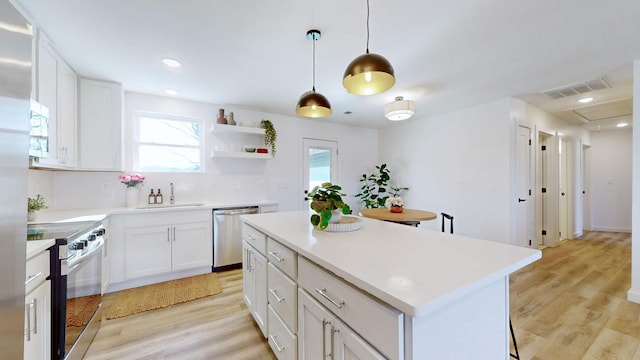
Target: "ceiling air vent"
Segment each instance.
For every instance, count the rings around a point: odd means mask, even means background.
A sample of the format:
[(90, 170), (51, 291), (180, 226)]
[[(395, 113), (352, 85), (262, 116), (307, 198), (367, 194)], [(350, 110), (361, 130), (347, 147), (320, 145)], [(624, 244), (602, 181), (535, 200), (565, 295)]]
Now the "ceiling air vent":
[(553, 89), (542, 92), (545, 95), (553, 99), (558, 99), (575, 95), (586, 93), (592, 91), (599, 90), (611, 87), (606, 78), (604, 77), (598, 79), (582, 82), (560, 88)]

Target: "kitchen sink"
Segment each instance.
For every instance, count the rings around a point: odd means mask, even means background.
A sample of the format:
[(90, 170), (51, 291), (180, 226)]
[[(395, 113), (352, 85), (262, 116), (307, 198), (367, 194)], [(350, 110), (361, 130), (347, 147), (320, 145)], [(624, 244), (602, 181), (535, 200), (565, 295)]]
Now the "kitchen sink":
[(139, 209), (148, 209), (167, 208), (190, 207), (204, 206), (204, 203), (178, 203), (172, 204), (166, 203), (168, 204), (151, 204), (138, 207), (136, 208)]

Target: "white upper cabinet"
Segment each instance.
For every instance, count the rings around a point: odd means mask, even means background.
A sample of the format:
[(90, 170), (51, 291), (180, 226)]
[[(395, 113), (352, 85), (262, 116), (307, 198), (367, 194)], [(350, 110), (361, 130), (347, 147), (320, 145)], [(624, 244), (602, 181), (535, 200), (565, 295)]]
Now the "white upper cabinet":
[(79, 83), (79, 164), (81, 169), (94, 170), (120, 171), (122, 166), (122, 104), (123, 92), (121, 84), (117, 83), (80, 78)]

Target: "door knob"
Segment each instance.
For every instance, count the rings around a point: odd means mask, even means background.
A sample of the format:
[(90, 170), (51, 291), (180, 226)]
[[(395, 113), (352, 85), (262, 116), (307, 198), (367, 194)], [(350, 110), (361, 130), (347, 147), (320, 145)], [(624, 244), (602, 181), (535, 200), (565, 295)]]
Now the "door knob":
[(525, 199), (518, 198), (518, 202), (523, 202), (527, 200)]

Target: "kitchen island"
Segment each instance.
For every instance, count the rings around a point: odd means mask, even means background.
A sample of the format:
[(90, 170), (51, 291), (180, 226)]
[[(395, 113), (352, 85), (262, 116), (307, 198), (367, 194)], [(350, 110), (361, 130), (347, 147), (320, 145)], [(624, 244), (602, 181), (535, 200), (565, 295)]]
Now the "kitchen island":
[[(361, 229), (353, 232), (325, 232), (314, 229), (309, 222), (310, 211), (262, 214), (242, 216), (246, 225), (245, 242), (250, 243), (263, 234), (266, 239), (265, 256), (269, 263), (263, 269), (271, 271), (270, 263), (280, 268), (283, 264), (282, 249), (291, 251), (295, 270), (287, 273), (287, 278), (297, 284), (297, 295), (294, 300), (297, 311), (297, 322), (286, 322), (288, 335), (296, 344), (295, 356), (278, 358), (304, 358), (316, 346), (324, 353), (335, 351), (338, 355), (352, 349), (347, 340), (336, 348), (326, 349), (340, 331), (332, 325), (330, 331), (325, 329), (329, 323), (338, 323), (348, 330), (353, 330), (359, 340), (378, 355), (361, 355), (365, 358), (387, 357), (393, 359), (443, 359), (460, 358), (509, 359), (509, 274), (541, 258), (541, 251), (457, 235), (443, 233), (365, 218), (358, 218), (362, 223)], [(253, 291), (275, 292), (275, 296), (265, 294), (268, 316), (257, 316), (263, 323), (275, 354), (285, 351), (283, 336), (271, 338), (271, 322), (276, 322), (275, 331), (286, 317), (276, 311), (282, 302), (281, 290), (269, 280), (266, 288), (253, 287)], [(330, 319), (324, 314), (318, 332), (322, 338), (316, 342), (311, 341), (313, 323), (309, 303), (315, 301), (334, 318)], [(248, 247), (247, 266), (258, 276), (259, 267), (252, 266), (251, 252), (260, 252), (260, 246)], [(370, 309), (363, 313), (358, 313), (359, 309)]]

